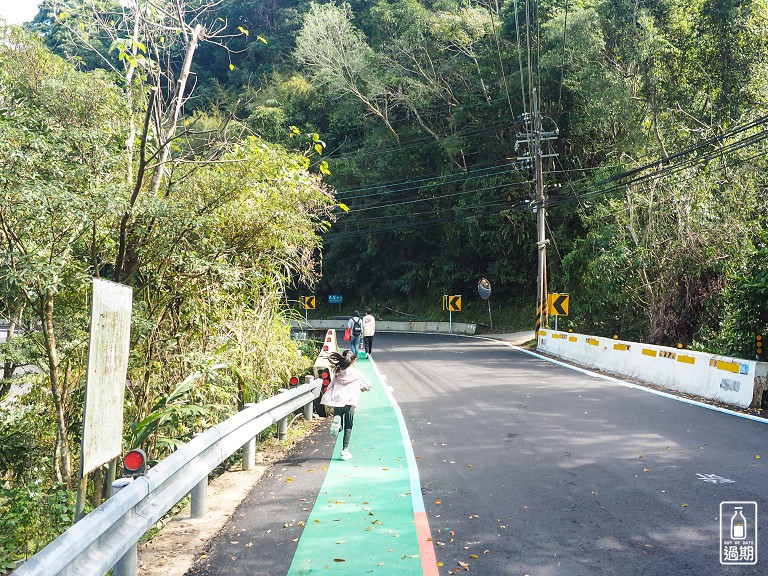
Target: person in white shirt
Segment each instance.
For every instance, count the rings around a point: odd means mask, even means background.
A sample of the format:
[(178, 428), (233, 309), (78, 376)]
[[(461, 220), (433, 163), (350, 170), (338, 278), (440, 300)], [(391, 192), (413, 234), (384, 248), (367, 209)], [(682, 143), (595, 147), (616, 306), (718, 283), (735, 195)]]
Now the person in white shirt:
[(321, 400), (322, 405), (333, 408), (334, 416), (330, 431), (331, 435), (335, 437), (343, 426), (344, 431), (342, 449), (340, 456), (341, 460), (347, 460), (352, 457), (348, 449), (354, 420), (354, 414), (361, 392), (370, 390), (371, 384), (362, 373), (353, 366), (357, 359), (356, 351), (344, 350), (341, 354), (334, 352), (329, 355), (329, 360), (333, 377)]
[(363, 333), (364, 348), (367, 355), (370, 356), (372, 348), (373, 337), (375, 333), (375, 326), (376, 322), (374, 317), (371, 313), (371, 309), (367, 309), (366, 314), (363, 318)]

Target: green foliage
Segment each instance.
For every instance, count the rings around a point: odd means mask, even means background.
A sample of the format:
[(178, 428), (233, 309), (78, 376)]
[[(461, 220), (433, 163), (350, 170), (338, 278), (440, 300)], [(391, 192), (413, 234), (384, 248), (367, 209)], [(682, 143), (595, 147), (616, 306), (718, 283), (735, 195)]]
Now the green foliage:
[(32, 483), (50, 475), (50, 458), (47, 451), (47, 445), (51, 440), (53, 429), (51, 421), (40, 417), (51, 408), (50, 400), (39, 390), (39, 385), (33, 382), (29, 384), (32, 391), (21, 398), (15, 399), (13, 405), (0, 407), (0, 479), (7, 482), (23, 484)]
[(733, 272), (727, 286), (720, 296), (719, 308), (714, 302), (711, 307), (722, 313), (713, 314), (702, 330), (701, 340), (696, 343), (702, 347), (726, 354), (733, 354), (743, 358), (753, 358), (755, 354), (755, 344), (754, 335), (759, 334), (768, 335), (768, 268), (766, 264), (768, 256), (768, 237), (764, 236), (755, 246), (745, 247), (746, 256), (743, 266)]
[[(226, 51), (202, 42), (192, 68), (199, 90), (184, 105), (185, 116), (167, 132), (171, 148), (165, 168), (151, 183), (130, 178), (141, 170), (139, 146), (146, 143), (151, 162), (162, 156), (165, 128), (149, 124), (147, 134), (133, 138), (129, 128), (142, 126), (151, 88), (162, 75), (176, 79), (185, 47), (148, 27), (133, 39), (127, 12), (116, 4), (63, 3), (64, 14), (52, 14), (46, 1), (31, 28), (68, 61), (51, 56), (38, 44), (18, 35), (0, 45), (0, 215), (4, 231), (0, 273), (4, 308), (39, 314), (45, 295), (53, 296), (57, 367), (70, 366), (69, 387), (76, 399), (84, 379), (88, 280), (93, 274), (109, 277), (125, 255), (117, 279), (134, 284), (135, 302), (126, 407), (132, 443), (142, 443), (159, 459), (182, 440), (245, 403), (266, 397), (309, 364), (310, 351), (289, 337), (287, 293), (341, 293), (351, 308), (360, 302), (435, 318), (442, 293), (470, 294), (481, 275), (492, 281), (494, 319), (528, 327), (534, 311), (536, 261), (533, 171), (516, 160), (530, 151), (519, 114), (532, 111), (531, 91), (537, 87), (545, 131), (557, 132), (544, 163), (548, 193), (549, 287), (572, 295), (569, 326), (580, 331), (748, 355), (754, 332), (765, 329), (766, 124), (733, 135), (730, 130), (765, 116), (768, 96), (766, 1), (601, 0), (541, 3), (527, 16), (524, 3), (394, 0), (221, 2), (209, 16), (233, 35)], [(33, 356), (37, 338), (4, 346), (3, 355), (14, 362)], [(485, 303), (467, 297), (464, 318), (485, 321)], [(122, 75), (122, 93), (108, 74), (75, 74), (71, 62), (85, 69), (105, 68)], [(614, 177), (645, 163), (650, 167), (617, 186)], [(161, 70), (149, 65), (152, 54), (165, 54), (172, 67)], [(77, 430), (78, 409), (68, 404), (67, 430)], [(5, 478), (24, 476), (27, 466), (7, 466)], [(34, 446), (52, 445), (53, 431), (35, 437)], [(20, 445), (10, 442), (6, 458), (17, 458)], [(526, 17), (535, 16), (538, 29), (525, 31)], [(148, 118), (169, 118), (169, 109)], [(148, 8), (143, 23), (158, 15)]]
[[(124, 93), (112, 77), (99, 70), (83, 74), (18, 30), (7, 29), (0, 44), (0, 158), (5, 168), (0, 176), (0, 284), (3, 289), (3, 317), (22, 309), (40, 322), (19, 321), (42, 329), (3, 346), (3, 362), (34, 361), (47, 371), (40, 377), (52, 392), (29, 401), (41, 429), (24, 419), (3, 432), (18, 439), (4, 443), (0, 481), (13, 488), (39, 480), (39, 494), (55, 492), (56, 479), (75, 476), (67, 464), (77, 458), (61, 447), (79, 440), (88, 335), (88, 299), (91, 276), (114, 278), (118, 252), (130, 255), (134, 298), (131, 353), (125, 403), (125, 421), (133, 424), (125, 439), (146, 446), (152, 459), (161, 459), (193, 433), (210, 427), (245, 403), (268, 396), (311, 363), (290, 337), (284, 292), (295, 283), (314, 284), (318, 274), (316, 254), (321, 244), (318, 233), (332, 224), (334, 200), (309, 164), (324, 151), (324, 142), (316, 132), (306, 136), (307, 155), (293, 153), (248, 134), (247, 126), (214, 110), (198, 110), (180, 121), (167, 166), (158, 172), (161, 183), (151, 194), (149, 181), (132, 181), (143, 164), (138, 148), (128, 148), (143, 117), (136, 113), (146, 106), (139, 79)], [(15, 534), (2, 544), (8, 556), (17, 557), (49, 540), (67, 519), (46, 520), (52, 532)], [(141, 38), (114, 43), (114, 53), (140, 75), (150, 69), (136, 58), (152, 50)], [(87, 40), (66, 27), (70, 16), (58, 15), (54, 24), (68, 30), (70, 41)], [(34, 455), (51, 467), (32, 469), (25, 455)], [(10, 495), (21, 516), (24, 502), (16, 492)], [(149, 163), (159, 159), (149, 141)], [(316, 170), (327, 172), (327, 165), (320, 160)], [(24, 517), (36, 531), (37, 519)]]
[(191, 428), (202, 418), (210, 414), (212, 409), (189, 403), (188, 398), (195, 382), (201, 378), (201, 374), (197, 373), (191, 375), (177, 386), (169, 395), (159, 397), (151, 408), (149, 415), (140, 422), (130, 424), (131, 434), (126, 444), (131, 448), (147, 447), (147, 443), (152, 436), (152, 447), (155, 452), (166, 453), (174, 450), (184, 443), (190, 440)]
[(0, 511), (0, 575), (12, 564), (33, 554), (72, 525), (75, 495), (63, 486), (50, 483), (52, 465), (49, 447), (55, 434), (51, 420), (43, 415), (52, 409), (51, 396), (40, 388), (39, 383), (29, 382), (29, 392), (15, 399), (13, 404), (0, 407)]
[(49, 542), (70, 527), (73, 521), (76, 494), (62, 486), (43, 487), (39, 481), (34, 483), (6, 488), (0, 487), (0, 507), (3, 511), (0, 521), (0, 573), (3, 573), (17, 561), (27, 558), (38, 551)]

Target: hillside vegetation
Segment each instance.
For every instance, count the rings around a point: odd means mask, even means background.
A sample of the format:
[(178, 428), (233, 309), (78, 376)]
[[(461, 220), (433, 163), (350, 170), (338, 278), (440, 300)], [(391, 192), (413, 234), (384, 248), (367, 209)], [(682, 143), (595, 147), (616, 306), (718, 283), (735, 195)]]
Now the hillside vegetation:
[[(1, 345), (0, 401), (13, 389), (29, 393), (0, 406), (0, 573), (53, 538), (72, 522), (87, 358), (90, 282), (96, 276), (133, 287), (134, 300), (124, 442), (160, 459), (191, 435), (282, 386), (289, 375), (307, 369), (312, 353), (291, 340), (286, 321), (299, 312), (296, 297), (316, 293), (321, 313), (347, 315), (354, 307), (396, 317), (440, 318), (442, 294), (463, 294), (465, 308), (453, 320), (489, 323), (488, 306), (474, 291), (481, 277), (491, 281), (494, 330), (533, 327), (537, 282), (537, 209), (533, 143), (540, 111), (546, 215), (548, 291), (571, 294), (569, 315), (559, 326), (585, 332), (754, 358), (754, 334), (768, 332), (768, 59), (768, 2), (764, 0), (434, 0), (311, 2), (300, 0), (44, 0), (33, 23), (0, 31), (0, 314), (11, 326), (9, 341)], [(89, 488), (90, 507), (101, 501), (105, 471), (96, 470)], [(343, 294), (343, 307), (325, 305), (328, 294)], [(12, 375), (20, 365), (39, 368), (25, 376)]]

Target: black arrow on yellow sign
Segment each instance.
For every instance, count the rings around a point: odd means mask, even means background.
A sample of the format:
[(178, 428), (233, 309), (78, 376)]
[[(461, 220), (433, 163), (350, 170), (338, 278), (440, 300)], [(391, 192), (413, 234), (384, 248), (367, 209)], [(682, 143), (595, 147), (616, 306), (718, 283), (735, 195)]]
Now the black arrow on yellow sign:
[(461, 298), (463, 297), (460, 295), (451, 295), (449, 298), (448, 307), (449, 311), (453, 312), (456, 311), (456, 312), (461, 311), (462, 303)]
[(569, 302), (570, 294), (560, 294), (554, 293), (552, 294), (548, 294), (548, 314), (554, 316), (567, 316), (568, 314)]
[(301, 298), (302, 307), (305, 309), (315, 309), (316, 305), (316, 296), (305, 296)]

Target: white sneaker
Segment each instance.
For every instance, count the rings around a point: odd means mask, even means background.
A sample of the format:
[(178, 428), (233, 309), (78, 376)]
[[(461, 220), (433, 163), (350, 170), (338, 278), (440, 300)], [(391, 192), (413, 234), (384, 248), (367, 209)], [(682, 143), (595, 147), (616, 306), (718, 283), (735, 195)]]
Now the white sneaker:
[(340, 459), (343, 460), (347, 460), (353, 457), (351, 454), (347, 449), (343, 449), (340, 454)]
[(334, 416), (333, 421), (330, 428), (330, 433), (332, 437), (336, 437), (341, 427), (341, 419), (339, 415), (335, 415), (337, 416)]

